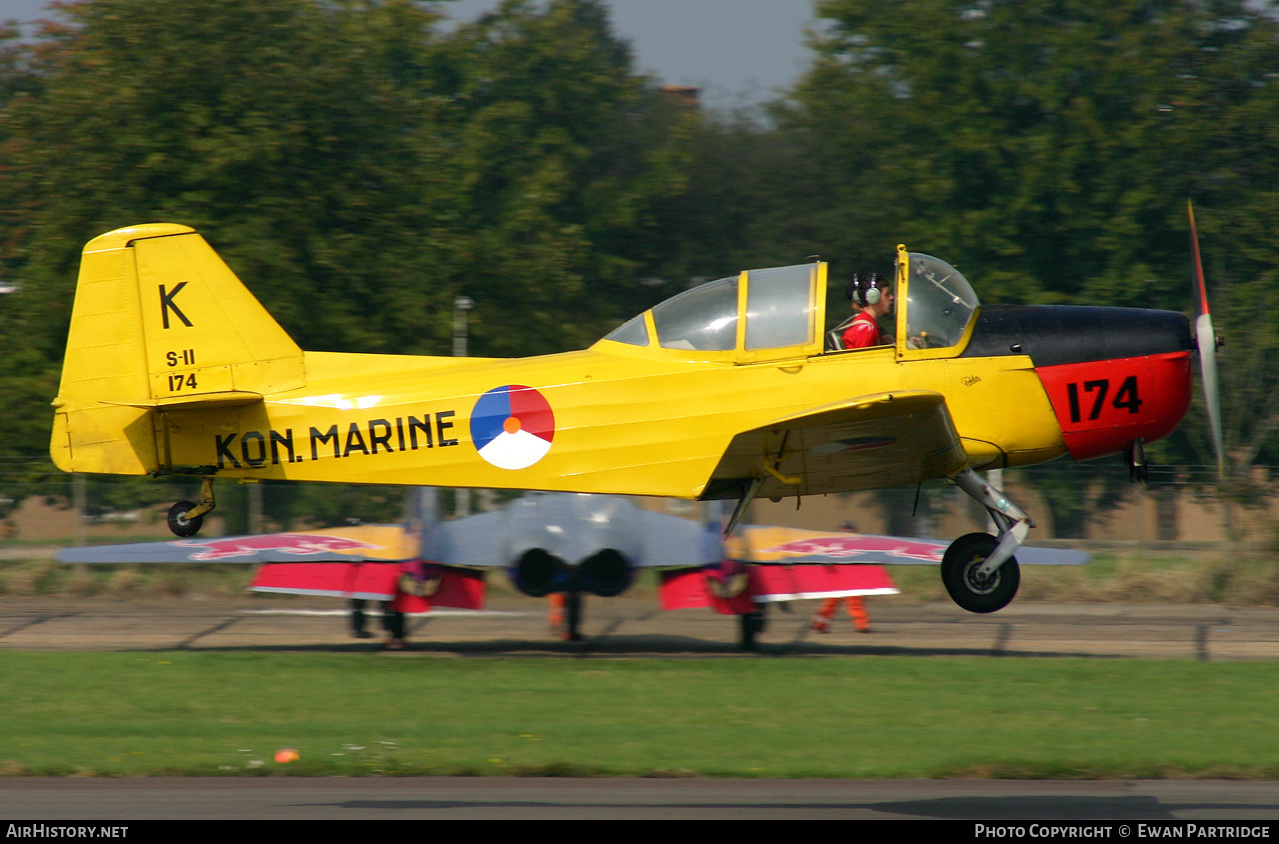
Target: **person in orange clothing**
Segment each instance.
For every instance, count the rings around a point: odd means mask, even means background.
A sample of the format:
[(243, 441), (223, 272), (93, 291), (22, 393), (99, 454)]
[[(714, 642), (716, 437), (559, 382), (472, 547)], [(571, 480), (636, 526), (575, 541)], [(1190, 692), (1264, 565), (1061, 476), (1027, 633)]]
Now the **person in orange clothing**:
[[(856, 630), (861, 633), (869, 633), (871, 629), (869, 617), (865, 609), (863, 598), (857, 594), (843, 598), (846, 602), (847, 610)], [(830, 623), (838, 607), (840, 598), (836, 597), (825, 598), (810, 623), (810, 627), (820, 633), (829, 632)]]

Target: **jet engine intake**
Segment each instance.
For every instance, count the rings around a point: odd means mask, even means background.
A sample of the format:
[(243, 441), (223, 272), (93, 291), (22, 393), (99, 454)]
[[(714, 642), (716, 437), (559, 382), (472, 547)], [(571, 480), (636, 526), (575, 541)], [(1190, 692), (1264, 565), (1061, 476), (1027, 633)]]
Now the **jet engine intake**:
[(531, 597), (543, 597), (554, 592), (569, 591), (570, 570), (563, 560), (541, 548), (533, 548), (521, 554), (515, 564), (509, 571), (510, 578), (513, 584), (520, 592)]

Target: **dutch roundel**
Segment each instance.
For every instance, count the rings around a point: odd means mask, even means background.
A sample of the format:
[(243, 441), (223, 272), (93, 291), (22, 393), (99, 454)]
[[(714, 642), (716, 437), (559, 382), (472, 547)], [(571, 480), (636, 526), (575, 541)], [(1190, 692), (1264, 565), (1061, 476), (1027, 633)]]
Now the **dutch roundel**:
[(512, 470), (525, 468), (538, 462), (550, 449), (554, 434), (554, 415), (549, 403), (537, 390), (526, 386), (509, 385), (490, 390), (479, 398), (472, 412), (470, 424), (472, 439), (481, 457), (489, 463), (500, 468)]

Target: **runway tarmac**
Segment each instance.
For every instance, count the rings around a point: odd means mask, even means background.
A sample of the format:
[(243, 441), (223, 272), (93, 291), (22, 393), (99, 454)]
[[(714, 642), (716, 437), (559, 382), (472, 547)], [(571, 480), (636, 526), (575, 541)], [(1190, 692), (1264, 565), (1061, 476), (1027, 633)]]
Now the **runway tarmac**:
[[(841, 658), (878, 655), (1123, 658), (1232, 661), (1279, 659), (1279, 609), (1189, 605), (1058, 604), (1018, 602), (997, 614), (976, 617), (948, 604), (917, 604), (888, 599), (869, 601), (873, 631), (864, 636), (839, 617), (832, 633), (820, 636), (806, 627), (815, 602), (797, 602), (790, 613), (773, 611), (756, 655), (739, 652), (735, 620), (706, 611), (662, 612), (643, 597), (588, 601), (583, 643), (565, 643), (548, 636), (544, 601), (498, 596), (485, 613), (444, 612), (412, 619), (410, 651), (377, 654), (375, 642), (350, 639), (339, 600), (248, 597), (216, 600), (0, 598), (0, 650), (285, 650), (370, 651), (370, 659), (417, 659), (502, 657), (604, 659), (650, 656), (687, 659), (730, 656), (747, 659), (794, 656)], [(1103, 819), (1279, 821), (1279, 783), (1222, 781), (1031, 782), (1000, 780), (887, 781), (652, 779), (383, 778), (49, 779), (0, 777), (0, 819), (37, 821), (183, 819), (714, 819)]]
[[(90, 819), (94, 821), (194, 819), (332, 820), (469, 819), (473, 820), (764, 819), (1065, 820), (1230, 821), (1279, 822), (1279, 783), (1157, 780), (1081, 782), (985, 780), (784, 780), (502, 778), (184, 778), (122, 780), (46, 779), (0, 779), (0, 820), (41, 820)], [(973, 826), (966, 824), (955, 828), (968, 836)], [(1113, 830), (1108, 838), (1126, 837)]]
[[(807, 627), (816, 601), (793, 602), (790, 612), (772, 610), (767, 630), (759, 637), (761, 655), (961, 655), (1160, 658), (1222, 661), (1279, 659), (1279, 609), (1194, 605), (1067, 604), (1021, 601), (991, 615), (972, 615), (949, 603), (917, 604), (886, 598), (868, 600), (873, 629), (869, 635), (857, 634), (841, 613), (829, 634), (817, 634)], [(247, 596), (217, 600), (137, 599), (0, 598), (0, 649), (111, 650), (218, 649), (307, 649), (372, 650), (377, 645), (349, 638), (341, 600)], [(660, 611), (653, 600), (637, 597), (587, 600), (582, 643), (559, 642), (548, 634), (545, 602), (527, 598), (497, 596), (483, 612), (444, 610), (411, 619), (408, 658), (443, 653), (465, 655), (680, 656), (740, 654), (736, 619), (705, 610)]]

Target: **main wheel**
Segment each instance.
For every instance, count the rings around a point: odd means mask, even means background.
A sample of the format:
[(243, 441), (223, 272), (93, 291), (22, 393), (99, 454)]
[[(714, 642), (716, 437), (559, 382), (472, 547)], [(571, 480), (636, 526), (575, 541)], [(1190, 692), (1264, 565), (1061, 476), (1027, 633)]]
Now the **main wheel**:
[(167, 524), (172, 533), (180, 537), (190, 537), (195, 535), (202, 525), (203, 518), (202, 514), (189, 519), (186, 514), (197, 506), (193, 503), (188, 501), (180, 501), (171, 507), (167, 516)]
[(998, 545), (996, 538), (984, 533), (972, 533), (955, 540), (945, 552), (941, 566), (943, 583), (951, 597), (961, 608), (974, 613), (989, 613), (1002, 609), (1014, 598), (1019, 586), (1019, 567), (1015, 557), (1011, 557), (997, 570), (989, 576), (981, 576), (977, 571)]

